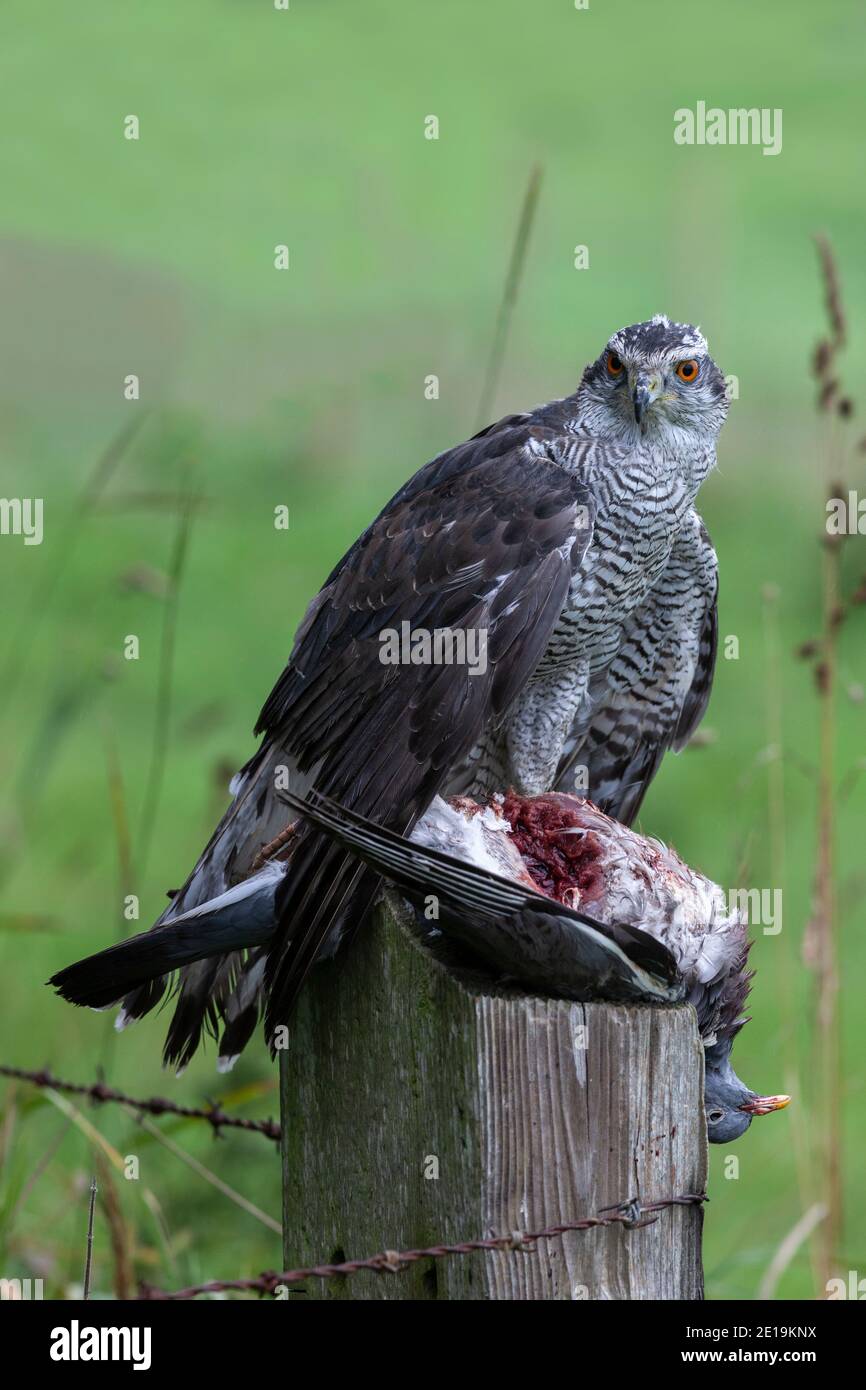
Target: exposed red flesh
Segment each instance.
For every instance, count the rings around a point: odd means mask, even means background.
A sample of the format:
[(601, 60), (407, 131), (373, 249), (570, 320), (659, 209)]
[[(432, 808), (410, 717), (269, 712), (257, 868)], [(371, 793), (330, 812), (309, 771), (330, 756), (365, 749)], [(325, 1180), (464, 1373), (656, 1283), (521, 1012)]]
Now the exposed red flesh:
[(562, 833), (567, 830), (582, 829), (581, 800), (555, 793), (534, 797), (521, 797), (510, 790), (500, 809), (511, 827), (514, 844), (523, 857), (528, 870), (540, 892), (568, 906), (584, 906), (601, 898), (605, 885), (601, 862), (603, 847), (597, 833), (584, 829), (582, 834)]

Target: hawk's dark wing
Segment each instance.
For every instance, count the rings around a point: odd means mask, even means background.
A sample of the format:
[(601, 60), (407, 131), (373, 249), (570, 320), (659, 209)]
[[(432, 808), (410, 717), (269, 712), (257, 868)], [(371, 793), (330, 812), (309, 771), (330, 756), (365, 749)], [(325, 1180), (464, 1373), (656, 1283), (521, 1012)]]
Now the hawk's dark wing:
[[(400, 491), (339, 564), (305, 615), (289, 664), (263, 710), (257, 728), (284, 751), (317, 790), (399, 833), (407, 832), (441, 786), (449, 768), (467, 753), (488, 721), (501, 718), (531, 674), (547, 644), (591, 535), (593, 506), (585, 486), (557, 463), (557, 435), (536, 426), (506, 424), (434, 460)], [(299, 831), (280, 906), (281, 927), (268, 959), (269, 1001), (265, 1032), (285, 1021), (304, 978), (331, 930), (348, 920), (356, 924), (376, 893), (377, 876), (307, 824)], [(383, 659), (383, 634), (447, 629), (484, 644), (474, 664), (390, 664)]]
[(669, 746), (681, 750), (701, 720), (710, 696), (717, 648), (717, 560), (711, 541), (696, 511), (685, 522), (665, 568), (649, 595), (625, 623), (620, 651), (590, 690), (589, 713), (582, 711), (575, 723), (557, 774), (556, 790), (583, 793), (610, 815), (629, 825), (637, 814), (648, 786)]

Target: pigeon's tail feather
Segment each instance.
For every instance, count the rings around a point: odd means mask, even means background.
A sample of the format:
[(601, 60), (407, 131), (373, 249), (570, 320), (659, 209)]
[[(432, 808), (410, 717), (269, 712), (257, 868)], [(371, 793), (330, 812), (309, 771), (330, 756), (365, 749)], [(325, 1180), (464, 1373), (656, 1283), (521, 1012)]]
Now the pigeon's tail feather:
[[(135, 936), (76, 962), (56, 973), (49, 982), (63, 998), (72, 1003), (98, 1009), (117, 1003), (131, 992), (139, 993), (151, 1008), (164, 991), (167, 979), (174, 971), (222, 948), (209, 941), (206, 924), (200, 921), (191, 929), (185, 924), (174, 923)], [(124, 1011), (124, 1022), (134, 1017), (127, 1006)], [(159, 982), (159, 995), (152, 987)]]
[[(234, 986), (239, 964), (236, 952), (260, 946), (270, 938), (275, 927), (274, 891), (285, 870), (283, 864), (269, 864), (249, 880), (171, 920), (72, 964), (54, 975), (49, 982), (61, 996), (74, 1004), (103, 1009), (125, 998), (123, 1021), (139, 1016), (139, 1011), (130, 1008), (131, 1000), (140, 999), (149, 1008), (163, 995), (167, 979), (178, 969), (187, 968), (166, 1050), (171, 1061), (182, 1059), (189, 1035), (194, 1032), (197, 1040), (207, 1009), (217, 1008), (221, 987), (226, 994)], [(199, 1015), (199, 998), (204, 998), (205, 1006)], [(202, 996), (204, 981), (208, 987)]]
[(665, 946), (647, 933), (625, 923), (606, 924), (480, 867), (400, 836), (314, 792), (306, 800), (286, 794), (285, 798), (294, 809), (404, 892), (416, 906), (427, 906), (432, 894), (438, 901), (441, 925), (480, 958), (523, 983), (546, 992), (576, 998), (648, 999), (670, 1002), (683, 998), (684, 986), (674, 958)]

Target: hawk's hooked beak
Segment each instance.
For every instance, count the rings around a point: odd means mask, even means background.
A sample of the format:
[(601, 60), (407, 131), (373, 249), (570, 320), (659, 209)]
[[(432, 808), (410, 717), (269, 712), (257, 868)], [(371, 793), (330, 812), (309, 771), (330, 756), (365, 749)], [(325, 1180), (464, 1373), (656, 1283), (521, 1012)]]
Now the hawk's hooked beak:
[(659, 394), (661, 382), (658, 376), (641, 372), (635, 377), (632, 387), (632, 399), (635, 420), (643, 435), (646, 427), (646, 416), (649, 408)]
[(791, 1097), (786, 1095), (778, 1095), (776, 1096), (756, 1096), (751, 1100), (739, 1106), (740, 1110), (755, 1116), (764, 1115), (784, 1108), (790, 1103)]

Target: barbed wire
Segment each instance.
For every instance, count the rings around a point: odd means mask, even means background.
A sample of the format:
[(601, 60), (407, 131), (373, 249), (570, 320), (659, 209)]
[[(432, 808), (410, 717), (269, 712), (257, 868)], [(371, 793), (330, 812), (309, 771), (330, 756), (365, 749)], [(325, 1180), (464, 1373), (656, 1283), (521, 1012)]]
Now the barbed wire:
[[(362, 1271), (395, 1274), (422, 1260), (449, 1258), (490, 1251), (531, 1251), (537, 1241), (555, 1239), (565, 1234), (619, 1225), (629, 1230), (641, 1229), (656, 1222), (661, 1211), (679, 1206), (699, 1205), (709, 1201), (707, 1195), (687, 1193), (643, 1203), (638, 1197), (600, 1209), (598, 1213), (578, 1220), (560, 1222), (537, 1231), (515, 1233), (402, 1251), (385, 1250), (363, 1259), (311, 1266), (278, 1273), (269, 1270), (252, 1279), (217, 1280), (177, 1290), (163, 1290), (142, 1281), (139, 1296), (142, 1301), (184, 1301), (203, 1295), (227, 1292), (255, 1292), (272, 1295), (282, 1285), (296, 1284), (310, 1278), (348, 1277)], [(216, 1102), (204, 1110), (186, 1106), (158, 1097), (142, 1100), (98, 1082), (88, 1084), (68, 1082), (54, 1076), (47, 1067), (39, 1071), (0, 1065), (0, 1076), (89, 1098), (98, 1103), (116, 1102), (153, 1115), (169, 1114), (208, 1121), (217, 1135), (225, 1127), (260, 1133), (279, 1143), (280, 1128), (273, 1120), (251, 1120), (226, 1114)]]
[(536, 1242), (556, 1238), (567, 1233), (620, 1225), (629, 1230), (639, 1229), (654, 1223), (659, 1217), (653, 1214), (677, 1206), (700, 1205), (709, 1200), (706, 1194), (683, 1194), (646, 1203), (635, 1198), (600, 1209), (598, 1214), (574, 1221), (561, 1222), (533, 1232), (516, 1232), (509, 1236), (491, 1237), (404, 1251), (386, 1250), (367, 1258), (334, 1264), (325, 1264), (278, 1273), (266, 1272), (253, 1279), (214, 1281), (174, 1291), (165, 1291), (144, 1283), (140, 1284), (139, 1300), (180, 1301), (208, 1294), (234, 1291), (273, 1294), (282, 1285), (296, 1284), (310, 1278), (347, 1277), (361, 1271), (395, 1274), (421, 1260), (446, 1258), (488, 1251), (518, 1251), (531, 1252)]
[(55, 1077), (47, 1068), (37, 1071), (0, 1065), (0, 1076), (27, 1082), (36, 1086), (88, 1097), (98, 1103), (116, 1102), (155, 1116), (170, 1114), (185, 1118), (206, 1120), (217, 1135), (224, 1127), (262, 1134), (276, 1143), (280, 1142), (280, 1126), (273, 1120), (254, 1120), (227, 1114), (216, 1101), (205, 1108), (193, 1108), (159, 1097), (142, 1100), (110, 1087), (101, 1082), (86, 1084), (69, 1082)]

